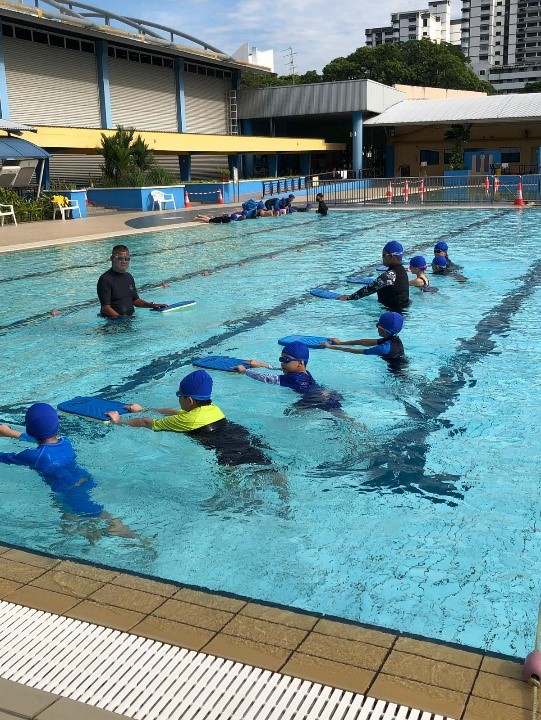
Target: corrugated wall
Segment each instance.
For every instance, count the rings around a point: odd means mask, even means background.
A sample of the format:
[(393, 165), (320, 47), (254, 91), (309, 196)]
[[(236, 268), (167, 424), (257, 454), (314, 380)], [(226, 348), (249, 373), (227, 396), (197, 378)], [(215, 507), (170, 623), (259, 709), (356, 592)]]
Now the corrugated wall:
[(11, 120), (37, 125), (68, 126), (100, 128), (100, 113), (97, 83), (96, 60), (93, 54), (59, 48), (4, 36), (3, 41)]
[(184, 80), (186, 111), (186, 132), (208, 134), (228, 134), (227, 111), (227, 94), (231, 87), (231, 81), (210, 77), (189, 72), (184, 72)]

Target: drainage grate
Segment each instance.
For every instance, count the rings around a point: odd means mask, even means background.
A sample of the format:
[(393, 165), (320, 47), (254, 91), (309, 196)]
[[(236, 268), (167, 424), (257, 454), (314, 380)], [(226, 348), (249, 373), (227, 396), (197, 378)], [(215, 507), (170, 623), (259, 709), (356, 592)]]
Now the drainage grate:
[(261, 669), (73, 619), (0, 601), (0, 677), (140, 720), (320, 720), (452, 720), (441, 716)]

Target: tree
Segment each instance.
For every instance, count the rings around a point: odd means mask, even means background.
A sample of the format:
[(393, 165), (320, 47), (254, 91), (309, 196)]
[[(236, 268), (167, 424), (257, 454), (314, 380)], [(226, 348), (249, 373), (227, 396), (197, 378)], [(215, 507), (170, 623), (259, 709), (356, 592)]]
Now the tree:
[(444, 134), (444, 142), (453, 142), (453, 147), (449, 163), (450, 170), (459, 170), (464, 169), (464, 144), (469, 141), (471, 134), (471, 124), (455, 124)]
[(515, 91), (515, 92), (520, 93), (537, 93), (541, 92), (541, 81), (537, 81), (535, 82), (527, 83), (524, 87)]

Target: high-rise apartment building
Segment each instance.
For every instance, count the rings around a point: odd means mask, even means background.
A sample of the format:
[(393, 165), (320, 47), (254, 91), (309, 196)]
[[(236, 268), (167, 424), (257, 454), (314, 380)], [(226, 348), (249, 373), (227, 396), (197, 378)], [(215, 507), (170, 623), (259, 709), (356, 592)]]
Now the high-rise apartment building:
[(431, 0), (428, 4), (428, 9), (395, 13), (391, 15), (392, 26), (365, 29), (366, 45), (375, 46), (387, 43), (426, 39), (436, 42), (445, 42), (455, 44), (460, 44), (460, 20), (451, 20), (450, 0)]

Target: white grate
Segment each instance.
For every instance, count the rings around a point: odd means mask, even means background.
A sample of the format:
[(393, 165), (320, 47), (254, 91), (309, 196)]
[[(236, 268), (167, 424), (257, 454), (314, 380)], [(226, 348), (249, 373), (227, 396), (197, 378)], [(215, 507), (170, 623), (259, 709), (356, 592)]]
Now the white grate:
[(137, 719), (161, 720), (329, 720), (452, 720), (441, 716), (246, 665), (73, 619), (0, 601), (0, 677)]

